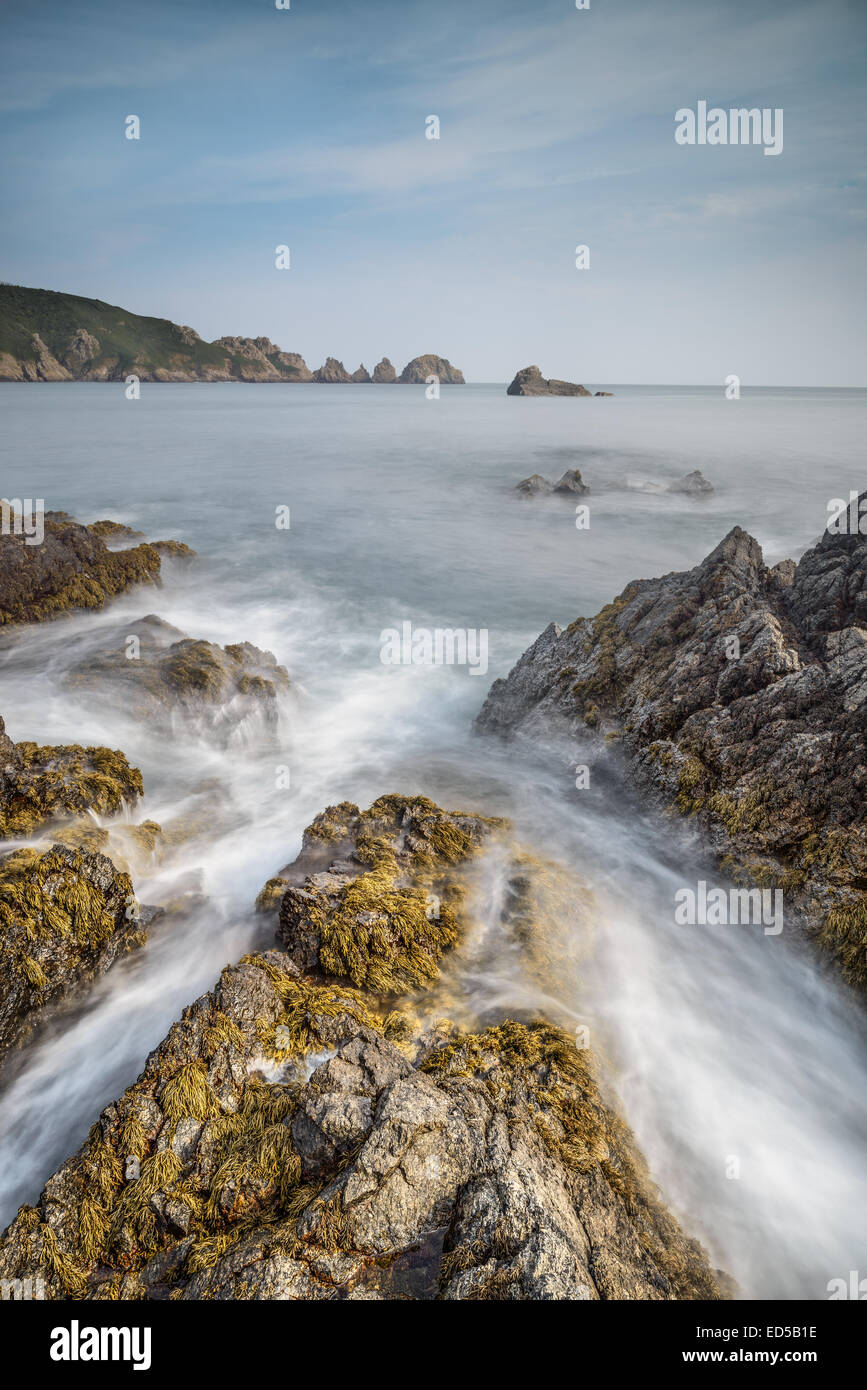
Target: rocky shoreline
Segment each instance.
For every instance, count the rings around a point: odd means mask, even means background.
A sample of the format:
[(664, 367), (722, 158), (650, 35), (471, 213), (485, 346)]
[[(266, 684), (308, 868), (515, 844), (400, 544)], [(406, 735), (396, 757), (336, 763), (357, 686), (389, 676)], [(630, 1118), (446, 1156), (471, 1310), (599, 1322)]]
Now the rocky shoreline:
[[(0, 1279), (43, 1278), (49, 1299), (525, 1300), (722, 1299), (738, 1291), (664, 1205), (595, 1053), (558, 1017), (529, 1012), (453, 1018), (452, 967), (474, 931), (473, 875), (493, 852), (508, 863), (509, 903), (499, 926), (533, 970), (549, 948), (534, 905), (539, 869), (505, 821), (442, 809), (423, 796), (387, 794), (364, 810), (347, 801), (327, 808), (307, 827), (299, 854), (265, 883), (256, 901), (267, 942), (224, 970), (214, 988), (190, 1004), (147, 1058), (140, 1076), (93, 1121), (88, 1138), (0, 1236)], [(757, 542), (736, 527), (697, 568), (631, 584), (595, 618), (547, 628), (506, 679), (494, 683), (476, 723), (479, 732), (512, 738), (598, 732), (600, 757), (620, 756), (649, 798), (696, 821), (727, 875), (748, 885), (776, 885), (851, 982), (865, 984), (865, 702), (867, 698), (867, 540), (827, 534), (802, 559), (766, 568)], [(0, 725), (0, 835), (17, 843), (0, 861), (0, 910), (8, 965), (0, 996), (0, 1056), (17, 1062), (42, 1025), (83, 1000), (91, 983), (145, 941), (153, 912), (135, 901), (136, 867), (173, 838), (206, 833), (222, 812), (210, 794), (203, 827), (117, 821), (144, 791), (141, 775), (117, 749), (15, 743)], [(123, 627), (141, 643), (139, 662), (118, 661), (118, 628), (67, 679), (151, 722), (177, 715), (219, 746), (253, 709), (266, 732), (292, 680), (271, 654), (244, 643), (222, 647), (186, 636), (152, 613)], [(81, 524), (52, 512), (42, 545), (0, 537), (3, 621), (17, 625), (95, 607), (137, 584), (159, 586), (161, 551), (115, 521)], [(577, 471), (560, 481), (570, 494), (585, 487)]]
[[(441, 971), (473, 925), (467, 872), (495, 846), (510, 856), (518, 903), (506, 926), (529, 959), (536, 950), (528, 892), (532, 869), (505, 822), (442, 810), (426, 798), (388, 795), (364, 811), (346, 802), (327, 809), (308, 826), (299, 856), (264, 885), (257, 904), (274, 942), (224, 970), (216, 987), (185, 1010), (132, 1085), (94, 1121), (86, 1144), (49, 1179), (36, 1205), (23, 1207), (0, 1241), (0, 1278), (42, 1278), (49, 1299), (710, 1299), (730, 1296), (733, 1287), (669, 1213), (623, 1120), (606, 1094), (592, 1053), (555, 1018), (496, 1016), (463, 1027), (442, 1014), (450, 996)], [(133, 871), (175, 833), (169, 826), (112, 822), (143, 793), (141, 775), (118, 750), (16, 744), (2, 731), (0, 805), (6, 839), (36, 841), (0, 857), (0, 901), (9, 967), (0, 999), (0, 1051), (17, 1064), (40, 1027), (81, 1003), (93, 981), (145, 941), (154, 912), (136, 902)], [(208, 715), (253, 700), (267, 721), (291, 681), (271, 655), (244, 644), (222, 648), (186, 637), (153, 614), (123, 627), (141, 643), (139, 662), (118, 661), (118, 633), (101, 632), (101, 647), (71, 669), (68, 679), (150, 721), (184, 709), (219, 744), (226, 722)], [(137, 583), (159, 586), (161, 552), (117, 522), (80, 523), (53, 512), (40, 547), (13, 536), (0, 538), (5, 622), (37, 622), (102, 604)], [(110, 552), (106, 540), (131, 547)]]

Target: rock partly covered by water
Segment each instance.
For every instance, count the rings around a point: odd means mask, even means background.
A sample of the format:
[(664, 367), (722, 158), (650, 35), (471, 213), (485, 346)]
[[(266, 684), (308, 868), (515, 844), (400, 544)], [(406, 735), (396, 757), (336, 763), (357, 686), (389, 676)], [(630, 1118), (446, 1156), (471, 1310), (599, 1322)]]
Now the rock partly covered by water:
[(290, 690), (289, 676), (273, 655), (246, 642), (224, 646), (187, 637), (178, 629), (153, 614), (99, 632), (99, 644), (68, 670), (64, 681), (71, 689), (92, 691), (116, 708), (119, 701), (126, 711), (143, 720), (169, 725), (178, 711), (193, 720), (204, 732), (226, 737), (250, 716), (256, 715), (271, 727), (277, 723), (277, 696)]
[(47, 1297), (297, 1300), (717, 1298), (724, 1292), (698, 1243), (686, 1237), (658, 1199), (629, 1131), (601, 1096), (590, 1054), (545, 1020), (502, 1020), (468, 1035), (446, 1023), (421, 1031), (395, 1004), (390, 975), (377, 980), (368, 962), (393, 962), (397, 937), (412, 955), (420, 927), (409, 892), (421, 880), (459, 884), (463, 858), (484, 845), (495, 827), (475, 817), (446, 813), (424, 799), (390, 796), (363, 812), (347, 805), (331, 808), (310, 827), (293, 872), (307, 893), (313, 959), (335, 974), (326, 958), (327, 944), (342, 933), (330, 900), (348, 887), (328, 882), (348, 854), (355, 880), (379, 878), (354, 926), (368, 928), (363, 991), (302, 968), (309, 951), (281, 914), (281, 929), (291, 948), (252, 955), (224, 970), (216, 987), (189, 1007), (150, 1056), (139, 1079), (98, 1118), (81, 1150), (50, 1178), (36, 1206), (24, 1206), (0, 1241), (0, 1278), (44, 1277)]
[(578, 618), (564, 631), (552, 622), (505, 679), (494, 683), (478, 719), (479, 730), (509, 735), (546, 733), (558, 727), (600, 727), (617, 734), (641, 786), (702, 824), (727, 870), (747, 884), (782, 889), (786, 911), (803, 918), (838, 960), (849, 979), (863, 985), (867, 975), (867, 536), (827, 533), (796, 565), (789, 560), (767, 569), (758, 542), (736, 526), (701, 564), (689, 571), (633, 582), (593, 619)]
[(75, 851), (57, 843), (44, 853), (22, 848), (0, 858), (0, 934), (3, 951), (3, 969), (0, 973), (0, 1062), (29, 1035), (35, 1025), (112, 965), (118, 957), (143, 942), (144, 936), (129, 877), (102, 854)]
[(301, 854), (284, 876), (268, 885), (271, 896), (285, 882), (279, 916), (279, 937), (293, 961), (302, 969), (386, 994), (419, 988), (437, 978), (439, 958), (459, 939), (457, 915), (463, 893), (453, 867), (470, 860), (501, 823), (476, 816), (444, 812), (426, 798), (383, 797), (364, 812), (348, 801), (327, 809), (305, 832)]
[(374, 369), (372, 376), (373, 383), (379, 384), (394, 383), (397, 379), (396, 370), (391, 362), (387, 357), (383, 357)]
[(463, 373), (446, 359), (433, 354), (427, 354), (415, 358), (406, 365), (399, 377), (400, 383), (425, 384), (430, 376), (435, 376), (441, 384), (465, 384)]
[(590, 492), (589, 485), (585, 484), (579, 469), (568, 469), (557, 482), (552, 483), (541, 475), (534, 474), (518, 483), (514, 489), (526, 497), (533, 497), (554, 494), (584, 495)]
[(564, 381), (543, 378), (539, 366), (533, 365), (519, 370), (507, 389), (507, 394), (513, 396), (591, 396), (591, 392), (582, 385)]
[(123, 753), (103, 747), (84, 747), (76, 745), (40, 746), (33, 742), (14, 742), (6, 732), (4, 721), (0, 717), (0, 838), (24, 838), (50, 823), (89, 813), (101, 816), (113, 815), (135, 802), (143, 792), (142, 776), (138, 769), (130, 766)]
[(693, 470), (682, 478), (669, 484), (667, 490), (673, 493), (680, 493), (692, 496), (705, 496), (714, 492), (713, 486), (708, 480), (704, 478), (700, 470)]
[(0, 535), (0, 625), (20, 622), (43, 621), (71, 609), (101, 608), (107, 600), (137, 584), (158, 584), (162, 558), (156, 546), (145, 543), (124, 550), (110, 550), (98, 532), (78, 523), (64, 513), (48, 512), (44, 518), (44, 537), (40, 543), (29, 543), (37, 537), (12, 533)]

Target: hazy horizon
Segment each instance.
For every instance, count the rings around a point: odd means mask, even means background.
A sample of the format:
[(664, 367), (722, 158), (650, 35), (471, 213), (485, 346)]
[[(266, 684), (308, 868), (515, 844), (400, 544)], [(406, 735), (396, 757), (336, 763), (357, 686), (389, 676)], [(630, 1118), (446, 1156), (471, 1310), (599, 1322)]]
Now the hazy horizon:
[[(341, 0), (292, 0), (291, 9), (236, 0), (154, 0), (145, 14), (93, 0), (75, 8), (49, 2), (5, 17), (0, 154), (8, 205), (2, 233), (4, 280), (88, 297), (194, 327), (205, 338), (266, 336), (315, 367), (334, 354), (351, 370), (387, 355), (398, 367), (425, 351), (444, 355), (476, 383), (508, 381), (520, 367), (536, 362), (545, 376), (594, 383), (722, 386), (731, 373), (749, 385), (855, 387), (866, 385), (862, 86), (867, 12), (851, 0), (793, 4), (770, 0), (758, 14), (746, 0), (703, 8), (685, 0), (649, 7), (638, 0), (577, 10), (571, 0), (426, 5), (377, 0), (361, 8)], [(700, 104), (784, 112), (782, 149), (771, 158), (760, 145), (679, 145), (674, 113)], [(291, 269), (275, 269), (275, 251), (290, 246)], [(579, 245), (590, 246), (589, 269), (574, 266)], [(131, 114), (141, 121), (138, 141), (124, 135)], [(441, 138), (426, 139), (426, 122), (436, 114)]]

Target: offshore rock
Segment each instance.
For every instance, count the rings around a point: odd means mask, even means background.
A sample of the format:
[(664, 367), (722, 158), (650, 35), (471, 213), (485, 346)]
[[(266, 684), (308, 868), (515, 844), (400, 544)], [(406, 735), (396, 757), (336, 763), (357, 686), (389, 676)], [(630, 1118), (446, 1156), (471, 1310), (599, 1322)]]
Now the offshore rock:
[(452, 366), (448, 360), (432, 354), (428, 354), (415, 358), (405, 366), (399, 378), (400, 383), (424, 384), (430, 376), (436, 376), (441, 384), (465, 384), (464, 377), (460, 370)]
[(507, 389), (507, 394), (513, 396), (591, 396), (591, 392), (581, 385), (554, 379), (544, 379), (538, 366), (534, 365), (519, 370)]

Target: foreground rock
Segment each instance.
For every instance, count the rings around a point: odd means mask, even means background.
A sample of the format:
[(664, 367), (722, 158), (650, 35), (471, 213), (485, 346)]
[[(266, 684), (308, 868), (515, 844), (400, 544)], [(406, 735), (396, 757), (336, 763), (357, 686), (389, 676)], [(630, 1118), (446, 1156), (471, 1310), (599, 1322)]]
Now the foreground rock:
[(270, 728), (277, 724), (277, 696), (289, 690), (289, 675), (270, 652), (264, 652), (247, 642), (222, 647), (210, 642), (185, 637), (183, 633), (153, 614), (100, 634), (100, 645), (69, 670), (64, 681), (70, 688), (95, 692), (116, 707), (118, 702), (136, 718), (170, 727), (176, 712), (195, 722), (202, 731), (226, 738), (251, 716), (259, 716)]
[(143, 792), (141, 772), (129, 764), (123, 753), (103, 747), (59, 746), (40, 746), (33, 742), (14, 743), (5, 730), (4, 721), (0, 717), (0, 838), (25, 838), (49, 824), (88, 812), (101, 816), (113, 815), (135, 802)]
[(480, 730), (509, 735), (598, 726), (618, 735), (639, 783), (660, 800), (701, 823), (726, 870), (747, 884), (782, 889), (786, 916), (800, 915), (856, 985), (867, 986), (867, 739), (867, 536), (826, 534), (797, 564), (788, 560), (768, 570), (757, 542), (737, 526), (696, 569), (632, 583), (593, 620), (577, 619), (564, 631), (552, 623), (521, 659), (507, 679), (493, 685), (477, 722)]
[(416, 358), (409, 362), (400, 375), (399, 382), (406, 384), (425, 384), (430, 376), (435, 376), (441, 384), (465, 384), (464, 377), (461, 371), (453, 366), (448, 360), (433, 354), (428, 354)]
[(571, 469), (566, 471), (555, 484), (538, 474), (534, 474), (518, 483), (515, 490), (527, 497), (533, 497), (553, 494), (585, 495), (590, 492), (589, 485), (584, 483), (580, 471), (576, 469)]
[(101, 854), (74, 851), (58, 844), (45, 853), (23, 848), (0, 858), (0, 939), (2, 943), (4, 967), (0, 975), (0, 1062), (27, 1037), (37, 1023), (111, 966), (118, 957), (143, 942), (144, 937), (130, 879)]
[(591, 396), (591, 392), (582, 385), (553, 379), (544, 379), (538, 366), (533, 365), (520, 370), (507, 389), (507, 394), (513, 396)]
[(0, 534), (0, 624), (44, 621), (69, 610), (101, 608), (111, 598), (137, 584), (159, 584), (161, 556), (157, 547), (146, 543), (122, 550), (109, 550), (101, 535), (62, 513), (47, 512), (44, 519), (44, 538), (40, 544), (29, 544), (26, 535)]
[(389, 995), (419, 988), (437, 978), (440, 956), (458, 940), (457, 913), (464, 894), (454, 866), (468, 862), (501, 823), (474, 816), (443, 812), (426, 798), (383, 797), (364, 813), (351, 802), (327, 809), (305, 832), (301, 854), (285, 874), (271, 881), (266, 891), (272, 900), (282, 888), (278, 934), (294, 963), (302, 969)]
[[(284, 899), (292, 897), (292, 923), (280, 911), (291, 954), (272, 949), (224, 969), (216, 988), (190, 1006), (149, 1058), (139, 1079), (98, 1118), (83, 1148), (49, 1179), (37, 1205), (23, 1208), (0, 1241), (0, 1278), (44, 1277), (48, 1298), (366, 1300), (714, 1298), (724, 1295), (699, 1244), (688, 1239), (659, 1201), (629, 1132), (602, 1100), (588, 1053), (543, 1020), (492, 1024), (481, 1033), (461, 1034), (446, 1022), (422, 1034), (379, 988), (389, 989), (405, 945), (414, 959), (410, 974), (429, 975), (428, 960), (415, 970), (424, 930), (412, 907), (411, 887), (423, 877), (449, 882), (497, 827), (479, 818), (440, 811), (422, 798), (384, 797), (365, 813), (347, 804), (331, 808), (310, 827), (294, 872), (308, 900), (288, 883)], [(350, 975), (359, 962), (343, 960), (339, 920), (331, 899), (349, 891), (339, 857), (348, 851), (355, 883), (380, 877), (381, 887), (369, 881), (366, 905), (353, 904), (353, 939), (368, 938), (360, 954), (365, 993), (300, 970), (309, 950), (331, 974)], [(369, 969), (374, 959), (387, 967), (384, 982)], [(326, 951), (337, 940), (336, 968)]]

